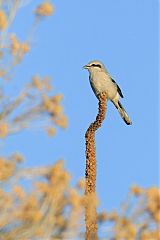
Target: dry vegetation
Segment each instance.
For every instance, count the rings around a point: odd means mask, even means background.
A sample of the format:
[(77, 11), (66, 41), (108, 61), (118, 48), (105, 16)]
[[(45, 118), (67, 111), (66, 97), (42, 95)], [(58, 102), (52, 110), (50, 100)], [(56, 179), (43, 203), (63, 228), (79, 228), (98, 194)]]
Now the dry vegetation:
[[(70, 174), (65, 170), (63, 160), (60, 160), (50, 166), (29, 168), (23, 168), (23, 156), (19, 153), (14, 153), (9, 156), (0, 156), (0, 240), (30, 240), (85, 239), (84, 216), (85, 209), (92, 202), (96, 206), (99, 204), (95, 195), (88, 196), (84, 196), (85, 186), (84, 180), (80, 180), (74, 188), (70, 184)], [(16, 33), (10, 32), (10, 27), (20, 8), (24, 1), (18, 0), (0, 0), (0, 79), (1, 83), (0, 90), (0, 134), (1, 142), (11, 135), (26, 129), (44, 129), (49, 136), (55, 136), (57, 127), (67, 128), (67, 117), (65, 116), (61, 102), (63, 95), (53, 93), (49, 76), (41, 77), (33, 74), (31, 81), (23, 87), (19, 94), (11, 96), (6, 94), (6, 89), (10, 88), (10, 82), (15, 81), (14, 72), (18, 64), (21, 64), (26, 54), (31, 53), (31, 40), (35, 29), (42, 19), (46, 18), (54, 13), (54, 8), (51, 1), (44, 1), (38, 5), (33, 13), (35, 17), (29, 36), (25, 36), (27, 40), (20, 40)], [(159, 225), (160, 221), (160, 191), (155, 187), (144, 189), (134, 185), (130, 190), (127, 198), (122, 205), (119, 211), (103, 212), (97, 214), (97, 222), (99, 239), (118, 240), (156, 240), (160, 239)]]
[(96, 119), (93, 123), (91, 123), (85, 135), (86, 143), (86, 163), (85, 182), (86, 186), (85, 187), (85, 195), (89, 200), (90, 198), (90, 204), (87, 204), (85, 210), (86, 235), (85, 238), (87, 240), (94, 239), (92, 240), (96, 240), (98, 239), (97, 228), (97, 209), (96, 211), (97, 205), (97, 201), (92, 200), (93, 198), (96, 199), (96, 160), (95, 139), (95, 134), (98, 128), (100, 128), (102, 123), (105, 118), (106, 110), (106, 101), (107, 97), (105, 93), (101, 93), (98, 97), (99, 103), (99, 110)]

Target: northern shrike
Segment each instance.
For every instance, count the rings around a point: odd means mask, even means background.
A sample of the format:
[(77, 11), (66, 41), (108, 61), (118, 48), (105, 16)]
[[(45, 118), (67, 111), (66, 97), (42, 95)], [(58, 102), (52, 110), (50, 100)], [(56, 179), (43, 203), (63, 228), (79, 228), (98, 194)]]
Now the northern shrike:
[(95, 60), (90, 62), (86, 65), (83, 68), (87, 69), (89, 72), (89, 78), (92, 89), (96, 96), (97, 98), (100, 93), (105, 92), (107, 95), (107, 100), (110, 100), (115, 106), (118, 110), (122, 118), (125, 122), (128, 125), (132, 124), (132, 123), (127, 113), (123, 107), (119, 99), (121, 96), (123, 99), (123, 95), (121, 90), (117, 83), (113, 80), (108, 72), (102, 62)]

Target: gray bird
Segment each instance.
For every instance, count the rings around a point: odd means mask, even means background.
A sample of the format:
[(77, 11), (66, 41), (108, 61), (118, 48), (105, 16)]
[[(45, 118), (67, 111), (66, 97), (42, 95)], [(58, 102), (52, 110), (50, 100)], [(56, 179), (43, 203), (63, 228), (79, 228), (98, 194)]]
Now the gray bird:
[(83, 68), (87, 69), (89, 72), (89, 79), (92, 89), (96, 96), (97, 98), (100, 93), (105, 92), (107, 95), (107, 99), (111, 101), (115, 106), (120, 114), (122, 118), (125, 122), (128, 125), (132, 124), (132, 123), (127, 113), (123, 107), (119, 99), (120, 99), (121, 96), (123, 99), (123, 95), (121, 90), (117, 83), (113, 80), (102, 62), (95, 60), (90, 62), (86, 65)]

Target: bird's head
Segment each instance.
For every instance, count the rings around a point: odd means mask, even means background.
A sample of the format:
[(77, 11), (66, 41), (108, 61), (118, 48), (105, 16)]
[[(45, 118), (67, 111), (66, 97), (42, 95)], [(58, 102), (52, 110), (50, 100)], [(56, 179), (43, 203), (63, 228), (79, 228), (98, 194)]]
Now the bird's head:
[(105, 67), (102, 62), (101, 62), (97, 60), (94, 60), (90, 62), (83, 67), (83, 68), (88, 70), (89, 72), (100, 71), (104, 71), (105, 69)]

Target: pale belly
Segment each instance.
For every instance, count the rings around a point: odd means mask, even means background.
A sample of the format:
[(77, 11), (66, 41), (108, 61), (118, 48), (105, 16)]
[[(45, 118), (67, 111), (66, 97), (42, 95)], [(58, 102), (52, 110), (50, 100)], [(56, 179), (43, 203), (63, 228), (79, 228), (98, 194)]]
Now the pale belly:
[(104, 73), (99, 73), (97, 74), (99, 75), (95, 74), (91, 76), (90, 77), (90, 83), (94, 92), (96, 96), (101, 93), (104, 92), (107, 94), (108, 98), (109, 99), (111, 100), (115, 98), (117, 94), (117, 89), (115, 85), (111, 80), (109, 76), (108, 76)]

